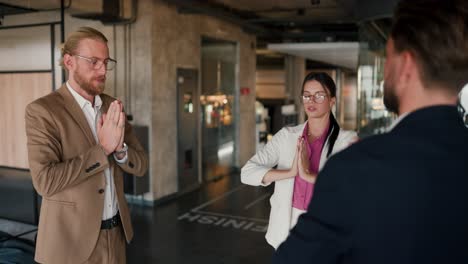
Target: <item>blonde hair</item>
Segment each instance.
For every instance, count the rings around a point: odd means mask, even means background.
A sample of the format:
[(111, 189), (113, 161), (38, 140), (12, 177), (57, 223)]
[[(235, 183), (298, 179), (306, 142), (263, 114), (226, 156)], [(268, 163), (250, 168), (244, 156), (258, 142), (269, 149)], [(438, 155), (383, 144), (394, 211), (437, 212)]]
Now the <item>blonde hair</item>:
[(93, 28), (89, 27), (80, 27), (78, 30), (70, 34), (61, 48), (61, 53), (60, 66), (66, 69), (63, 62), (63, 58), (65, 54), (73, 55), (76, 51), (82, 39), (91, 39), (101, 41), (107, 43), (108, 41), (106, 37), (99, 31)]

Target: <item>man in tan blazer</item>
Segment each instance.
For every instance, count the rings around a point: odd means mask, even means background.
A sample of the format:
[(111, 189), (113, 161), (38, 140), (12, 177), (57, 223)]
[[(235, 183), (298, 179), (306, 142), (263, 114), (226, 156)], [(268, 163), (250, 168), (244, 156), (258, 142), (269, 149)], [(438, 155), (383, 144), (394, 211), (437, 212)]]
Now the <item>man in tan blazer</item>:
[(116, 62), (110, 58), (105, 36), (97, 30), (85, 27), (74, 32), (69, 36), (62, 49), (62, 65), (68, 73), (68, 81), (58, 90), (33, 102), (27, 106), (25, 115), (29, 163), (34, 187), (43, 198), (39, 222), (35, 260), (40, 263), (125, 263), (125, 240), (129, 242), (133, 235), (129, 211), (123, 190), (123, 171), (140, 177), (147, 171), (148, 157), (132, 131), (130, 124), (126, 121), (121, 102), (103, 93), (106, 76), (106, 71), (112, 70)]

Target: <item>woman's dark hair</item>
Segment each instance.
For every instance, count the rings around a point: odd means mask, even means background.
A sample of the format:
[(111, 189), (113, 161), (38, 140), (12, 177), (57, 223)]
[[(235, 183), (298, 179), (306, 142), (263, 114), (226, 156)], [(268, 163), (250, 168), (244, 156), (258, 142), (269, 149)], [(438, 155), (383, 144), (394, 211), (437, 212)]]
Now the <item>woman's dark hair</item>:
[[(332, 97), (336, 97), (336, 87), (335, 83), (331, 77), (327, 73), (323, 72), (314, 72), (308, 74), (304, 79), (302, 86), (301, 95), (304, 91), (305, 84), (309, 81), (315, 81), (319, 82), (322, 86), (328, 93)], [(334, 116), (330, 110), (330, 125), (327, 134), (329, 145), (327, 152), (327, 157), (329, 157), (332, 151), (337, 138), (339, 133), (340, 127)]]
[(327, 73), (323, 72), (312, 72), (307, 75), (304, 79), (302, 86), (301, 95), (304, 91), (305, 84), (309, 81), (313, 81), (314, 80), (320, 83), (321, 84), (323, 88), (327, 90), (331, 97), (335, 97), (336, 95), (336, 86), (334, 81), (333, 80)]

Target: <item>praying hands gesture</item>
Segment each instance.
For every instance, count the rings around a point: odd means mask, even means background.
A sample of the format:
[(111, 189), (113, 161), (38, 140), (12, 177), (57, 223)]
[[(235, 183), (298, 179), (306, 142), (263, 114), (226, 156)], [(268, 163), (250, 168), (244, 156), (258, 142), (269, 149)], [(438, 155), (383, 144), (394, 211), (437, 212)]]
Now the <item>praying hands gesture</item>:
[(305, 140), (301, 137), (299, 137), (297, 143), (295, 152), (295, 156), (290, 169), (272, 169), (267, 172), (264, 176), (262, 180), (262, 184), (267, 184), (272, 182), (296, 177), (298, 175), (307, 182), (311, 183), (315, 183), (317, 174), (309, 171), (309, 160), (307, 150), (305, 146)]
[(309, 159), (306, 146), (305, 145), (305, 141), (303, 137), (298, 138), (296, 158), (298, 159), (297, 163), (299, 176), (304, 180), (310, 183), (315, 183), (317, 176), (317, 174), (309, 171), (310, 165)]
[(110, 105), (107, 112), (102, 115), (98, 122), (97, 127), (97, 132), (99, 143), (103, 149), (106, 155), (109, 155), (115, 151), (122, 149), (123, 145), (125, 130), (125, 114), (123, 111), (123, 107), (121, 102), (115, 99)]

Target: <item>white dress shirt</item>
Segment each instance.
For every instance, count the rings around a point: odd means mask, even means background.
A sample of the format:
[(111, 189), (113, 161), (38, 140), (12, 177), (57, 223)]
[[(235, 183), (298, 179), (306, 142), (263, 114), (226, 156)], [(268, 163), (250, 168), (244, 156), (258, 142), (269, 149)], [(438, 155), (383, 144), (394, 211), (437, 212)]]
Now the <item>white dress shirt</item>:
[[(101, 114), (100, 110), (102, 105), (102, 100), (99, 95), (96, 95), (94, 101), (94, 105), (79, 94), (72, 88), (68, 82), (65, 84), (79, 105), (83, 112), (90, 127), (94, 137), (98, 144), (99, 142), (97, 135), (97, 124)], [(111, 218), (117, 214), (118, 210), (118, 203), (115, 190), (114, 180), (111, 176), (113, 172), (110, 167), (104, 170), (105, 177), (106, 181), (104, 196), (104, 208), (102, 216), (102, 220), (106, 220)], [(114, 154), (114, 158), (117, 162), (121, 163), (125, 163), (128, 158), (126, 153), (124, 158), (119, 160)]]

